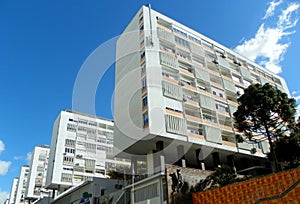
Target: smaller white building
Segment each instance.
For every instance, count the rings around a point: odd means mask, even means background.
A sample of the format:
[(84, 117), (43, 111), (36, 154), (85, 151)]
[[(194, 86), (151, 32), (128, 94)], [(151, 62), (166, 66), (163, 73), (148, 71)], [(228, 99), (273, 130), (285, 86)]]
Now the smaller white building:
[(12, 184), (10, 192), (10, 195), (8, 201), (9, 204), (14, 204), (16, 199), (17, 190), (18, 182), (19, 179), (18, 178), (14, 178)]
[(57, 190), (61, 192), (83, 181), (91, 180), (94, 177), (103, 178), (107, 177), (108, 170), (114, 170), (118, 168), (129, 168), (130, 162), (124, 160), (113, 158), (113, 130), (114, 122), (111, 120), (68, 110), (66, 111), (61, 111), (54, 124), (50, 149), (48, 169), (46, 183), (47, 189)]
[(29, 171), (29, 167), (28, 165), (24, 165), (23, 167), (22, 165), (20, 172), (17, 186), (15, 200), (14, 199), (14, 204), (22, 204), (26, 203), (25, 199), (25, 195), (27, 187), (28, 181)]
[(49, 146), (45, 146), (39, 145), (34, 148), (34, 149), (32, 153), (28, 181), (28, 186), (26, 190), (26, 199), (31, 200), (36, 200), (42, 197), (46, 197), (50, 196), (50, 190), (45, 189), (46, 178), (48, 163), (50, 149)]

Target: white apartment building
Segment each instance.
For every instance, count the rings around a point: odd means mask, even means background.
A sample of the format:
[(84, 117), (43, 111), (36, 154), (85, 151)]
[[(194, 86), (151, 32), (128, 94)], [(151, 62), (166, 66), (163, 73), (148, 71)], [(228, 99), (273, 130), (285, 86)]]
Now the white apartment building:
[(114, 121), (68, 110), (65, 111), (61, 111), (54, 124), (51, 143), (46, 183), (47, 189), (53, 189), (61, 192), (83, 181), (89, 180), (93, 177), (98, 177), (103, 178), (107, 177), (108, 170), (115, 170), (115, 169), (128, 167), (131, 164), (127, 161), (112, 157), (113, 137), (113, 131)]
[(10, 195), (8, 201), (9, 204), (15, 204), (16, 196), (17, 192), (18, 180), (19, 180), (18, 178), (14, 178), (12, 184), (10, 192)]
[[(18, 179), (17, 187), (16, 192), (15, 199), (13, 203), (16, 204), (22, 204), (26, 203), (25, 196), (26, 191), (28, 183), (29, 170), (29, 166), (27, 165), (25, 165), (21, 167), (20, 172)], [(10, 192), (13, 193), (13, 191)]]
[(269, 149), (267, 142), (253, 143), (249, 142), (237, 143), (235, 135), (240, 134), (234, 127), (233, 114), (237, 108), (237, 99), (246, 87), (254, 83), (268, 83), (281, 90), (289, 93), (285, 80), (277, 75), (213, 40), (190, 28), (145, 6), (143, 6), (133, 18), (118, 40), (117, 44), (115, 82), (114, 118), (115, 122), (115, 134), (114, 145), (116, 149), (116, 155), (134, 160), (147, 160), (148, 173), (152, 174), (161, 169), (159, 160), (170, 164), (177, 163), (189, 167), (212, 169), (221, 164), (235, 162), (239, 169), (255, 165), (265, 165), (262, 161)]
[(33, 201), (43, 197), (49, 197), (51, 192), (50, 190), (46, 189), (45, 188), (47, 169), (48, 165), (49, 153), (50, 149), (49, 146), (37, 145), (34, 149), (32, 153), (31, 158), (29, 173), (28, 182), (28, 186), (26, 190), (26, 197), (25, 195), (26, 200), (29, 200)]

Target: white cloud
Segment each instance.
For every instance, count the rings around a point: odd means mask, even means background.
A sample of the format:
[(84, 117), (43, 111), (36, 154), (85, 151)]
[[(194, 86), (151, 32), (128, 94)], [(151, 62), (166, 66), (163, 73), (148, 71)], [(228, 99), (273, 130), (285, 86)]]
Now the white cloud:
[(3, 142), (0, 140), (0, 153), (5, 150), (5, 146)]
[(6, 175), (7, 172), (9, 167), (10, 167), (11, 163), (12, 162), (6, 161), (1, 161), (0, 159), (0, 176)]
[(5, 202), (8, 197), (9, 199), (9, 193), (1, 190), (0, 188), (0, 202), (1, 204)]
[[(300, 3), (290, 3), (286, 9), (284, 9), (278, 17), (278, 20), (275, 27), (266, 26), (266, 21), (262, 23), (254, 37), (248, 40), (245, 40), (243, 44), (239, 45), (235, 48), (236, 51), (254, 61), (255, 61), (263, 66), (267, 69), (275, 73), (280, 73), (282, 70), (280, 63), (283, 59), (283, 56), (290, 44), (290, 42), (280, 42), (286, 37), (296, 32), (290, 29), (295, 27), (299, 19), (294, 15), (300, 7)], [(278, 5), (282, 2), (272, 2), (269, 8), (266, 12), (265, 18), (269, 18), (274, 11), (277, 5)]]
[[(8, 168), (9, 168), (11, 164), (12, 163), (8, 161), (4, 161), (0, 160), (0, 176), (6, 175), (7, 171), (8, 173)], [(3, 142), (0, 140), (0, 153), (5, 150), (5, 146)], [(0, 192), (1, 194), (1, 190)]]
[(269, 17), (274, 15), (274, 11), (278, 5), (279, 5), (284, 1), (280, 0), (278, 2), (274, 1), (270, 2), (269, 5), (269, 6), (266, 12), (264, 17), (262, 18), (265, 19), (269, 18)]
[(14, 156), (13, 159), (15, 160), (19, 160), (23, 159), (23, 156)]
[(29, 164), (31, 161), (32, 152), (28, 152), (26, 156), (26, 160)]

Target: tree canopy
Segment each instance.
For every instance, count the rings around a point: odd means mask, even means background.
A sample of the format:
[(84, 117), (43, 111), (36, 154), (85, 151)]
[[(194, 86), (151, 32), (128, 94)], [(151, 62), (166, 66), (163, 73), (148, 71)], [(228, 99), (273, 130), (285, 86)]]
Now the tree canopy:
[(255, 84), (251, 85), (244, 90), (244, 94), (238, 98), (239, 105), (237, 111), (233, 114), (235, 119), (235, 127), (251, 140), (262, 140), (267, 139), (270, 145), (271, 159), (276, 162), (276, 156), (273, 150), (273, 146), (272, 142), (281, 137), (288, 134), (295, 127), (296, 102), (293, 98), (289, 98), (287, 94), (271, 86), (271, 85), (267, 83), (263, 85), (259, 84)]
[(283, 163), (284, 168), (287, 169), (294, 168), (300, 166), (300, 122), (298, 119), (298, 122), (296, 126), (289, 136), (285, 136), (274, 142), (274, 150), (277, 156), (278, 161)]

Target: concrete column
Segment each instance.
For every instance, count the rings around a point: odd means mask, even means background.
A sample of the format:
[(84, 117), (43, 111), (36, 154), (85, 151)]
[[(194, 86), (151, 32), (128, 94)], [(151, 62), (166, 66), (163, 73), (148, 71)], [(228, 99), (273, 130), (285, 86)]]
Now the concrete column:
[(131, 196), (131, 204), (134, 204), (135, 203), (134, 198), (134, 194), (135, 188), (134, 190), (135, 186), (134, 187), (135, 180), (135, 176), (137, 172), (137, 159), (134, 157), (132, 157), (131, 160), (131, 167), (132, 179), (132, 183), (131, 194), (130, 192)]
[(131, 171), (132, 175), (136, 175), (137, 173), (137, 158), (133, 157), (131, 159)]
[(182, 145), (178, 145), (177, 147), (177, 151), (178, 165), (184, 167), (186, 167), (186, 162), (185, 157), (184, 146)]
[(153, 151), (151, 150), (147, 152), (147, 172), (148, 176), (150, 176), (154, 174), (154, 164)]
[(220, 160), (219, 153), (218, 152), (214, 152), (213, 154), (212, 152), (213, 162), (213, 163), (215, 167), (219, 167), (221, 165)]
[(153, 155), (154, 159), (153, 157), (154, 163), (153, 161), (154, 165), (154, 173), (158, 173), (159, 172), (164, 171), (165, 166), (164, 151), (163, 152), (164, 148), (164, 143), (163, 141), (159, 141), (157, 142), (156, 143), (156, 149), (152, 152), (154, 153)]
[(205, 170), (205, 164), (203, 159), (202, 161), (201, 153), (201, 149), (197, 149), (196, 152), (196, 156), (197, 166), (201, 168), (201, 170)]

